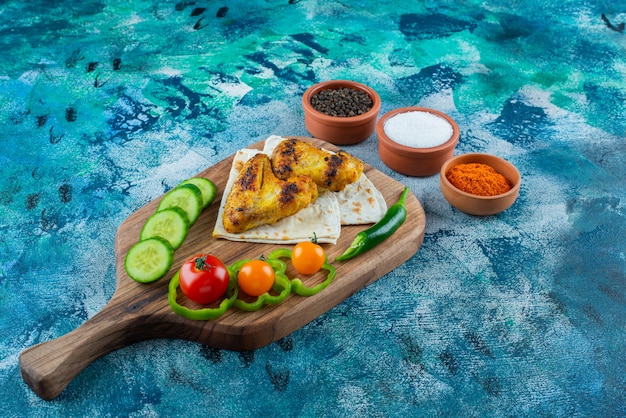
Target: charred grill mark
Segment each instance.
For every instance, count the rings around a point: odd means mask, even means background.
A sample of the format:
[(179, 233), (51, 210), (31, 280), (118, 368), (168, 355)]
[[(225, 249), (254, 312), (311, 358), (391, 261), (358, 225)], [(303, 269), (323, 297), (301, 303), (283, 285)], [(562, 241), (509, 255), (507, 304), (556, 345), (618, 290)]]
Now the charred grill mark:
[(296, 144), (296, 139), (292, 139), (287, 142), (286, 147), (281, 153), (282, 158), (288, 158), (294, 162), (294, 163), (298, 161), (299, 159), (299, 154), (297, 153)]
[(279, 199), (279, 204), (288, 204), (294, 201), (296, 195), (300, 190), (296, 183), (289, 182), (282, 185), (280, 194)]
[(244, 175), (240, 177), (239, 181), (239, 185), (242, 190), (255, 190), (255, 185), (257, 181), (258, 176), (258, 172), (257, 167), (252, 166), (248, 166)]
[(339, 170), (344, 164), (345, 160), (343, 155), (339, 154), (333, 154), (325, 159), (327, 163), (325, 173), (326, 183), (329, 187), (336, 177)]
[(297, 140), (295, 139), (291, 139), (286, 141), (285, 142), (285, 147), (281, 154), (282, 155), (286, 156), (290, 156), (294, 158), (297, 158), (297, 154), (296, 149)]
[(284, 180), (292, 176), (293, 172), (293, 166), (296, 165), (300, 158), (296, 148), (297, 139), (291, 138), (282, 142), (276, 153), (276, 158), (273, 160), (277, 162), (273, 168), (275, 175), (279, 178)]
[(275, 174), (278, 178), (285, 179), (289, 177), (291, 177), (293, 170), (291, 166), (283, 164), (281, 164), (276, 166), (274, 170)]

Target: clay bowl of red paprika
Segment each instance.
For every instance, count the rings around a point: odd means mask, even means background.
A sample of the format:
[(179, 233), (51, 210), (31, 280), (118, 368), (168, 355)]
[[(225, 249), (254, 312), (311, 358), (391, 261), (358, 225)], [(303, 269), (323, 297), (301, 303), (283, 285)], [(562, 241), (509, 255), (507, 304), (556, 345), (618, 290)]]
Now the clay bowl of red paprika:
[(384, 114), (377, 123), (376, 130), (378, 141), (378, 152), (381, 159), (386, 165), (395, 171), (409, 176), (420, 177), (425, 177), (437, 174), (445, 161), (453, 157), (455, 148), (459, 141), (460, 131), (456, 122), (448, 115), (437, 110), (421, 107), (405, 107), (392, 110)]
[(480, 216), (493, 215), (504, 211), (514, 204), (519, 194), (521, 179), (520, 173), (514, 165), (502, 158), (493, 155), (480, 153), (468, 153), (451, 158), (441, 166), (440, 175), (440, 188), (445, 199), (453, 206), (459, 210), (468, 214)]
[(381, 105), (381, 99), (375, 90), (363, 84), (347, 80), (331, 80), (315, 84), (307, 89), (302, 98), (305, 127), (313, 137), (338, 145), (350, 145), (360, 143), (373, 134)]

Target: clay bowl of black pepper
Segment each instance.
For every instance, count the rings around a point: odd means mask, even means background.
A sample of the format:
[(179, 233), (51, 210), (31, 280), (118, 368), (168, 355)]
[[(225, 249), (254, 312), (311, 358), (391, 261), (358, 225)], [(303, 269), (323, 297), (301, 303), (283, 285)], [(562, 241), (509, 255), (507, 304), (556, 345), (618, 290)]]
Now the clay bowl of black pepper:
[(381, 103), (380, 97), (372, 88), (357, 82), (346, 80), (332, 80), (316, 84), (307, 89), (302, 98), (305, 127), (312, 136), (337, 145), (350, 145), (360, 143), (373, 134), (380, 109)]
[(513, 205), (519, 194), (521, 179), (520, 173), (514, 165), (502, 158), (490, 154), (470, 153), (456, 156), (450, 159), (443, 164), (440, 171), (440, 188), (445, 199), (453, 206), (459, 210), (468, 214), (480, 216), (493, 215), (501, 212)]

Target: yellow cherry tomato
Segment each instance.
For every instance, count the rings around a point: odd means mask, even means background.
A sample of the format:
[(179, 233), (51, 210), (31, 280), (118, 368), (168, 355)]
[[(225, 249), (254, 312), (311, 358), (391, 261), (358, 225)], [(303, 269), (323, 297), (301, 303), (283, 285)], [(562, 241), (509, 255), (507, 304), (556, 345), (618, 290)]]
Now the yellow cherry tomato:
[(293, 248), (291, 260), (294, 267), (299, 273), (308, 275), (313, 274), (320, 270), (326, 259), (325, 250), (319, 245), (310, 241), (302, 241)]
[(269, 291), (273, 286), (275, 279), (275, 274), (270, 264), (260, 259), (256, 259), (248, 262), (242, 266), (238, 273), (238, 284), (241, 290), (250, 296), (258, 296)]

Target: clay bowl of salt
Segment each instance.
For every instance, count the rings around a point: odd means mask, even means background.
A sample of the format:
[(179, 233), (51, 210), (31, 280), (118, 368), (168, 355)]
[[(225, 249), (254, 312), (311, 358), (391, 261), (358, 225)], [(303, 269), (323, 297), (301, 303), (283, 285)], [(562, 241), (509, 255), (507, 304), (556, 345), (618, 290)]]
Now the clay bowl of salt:
[(490, 154), (470, 153), (454, 157), (445, 162), (440, 169), (440, 188), (445, 199), (453, 206), (459, 210), (468, 214), (480, 216), (493, 215), (508, 209), (516, 200), (519, 194), (521, 179), (520, 173), (514, 165), (502, 158)]
[(409, 176), (422, 177), (431, 176), (438, 173), (443, 163), (452, 157), (460, 136), (460, 132), (457, 124), (451, 117), (437, 110), (421, 107), (405, 107), (392, 110), (381, 117), (376, 126), (376, 130), (378, 141), (378, 150), (381, 160), (389, 167), (398, 172)]
[(305, 127), (313, 137), (338, 145), (350, 145), (360, 143), (373, 134), (381, 105), (380, 96), (370, 87), (357, 82), (346, 80), (331, 80), (315, 84), (307, 89), (302, 98)]

